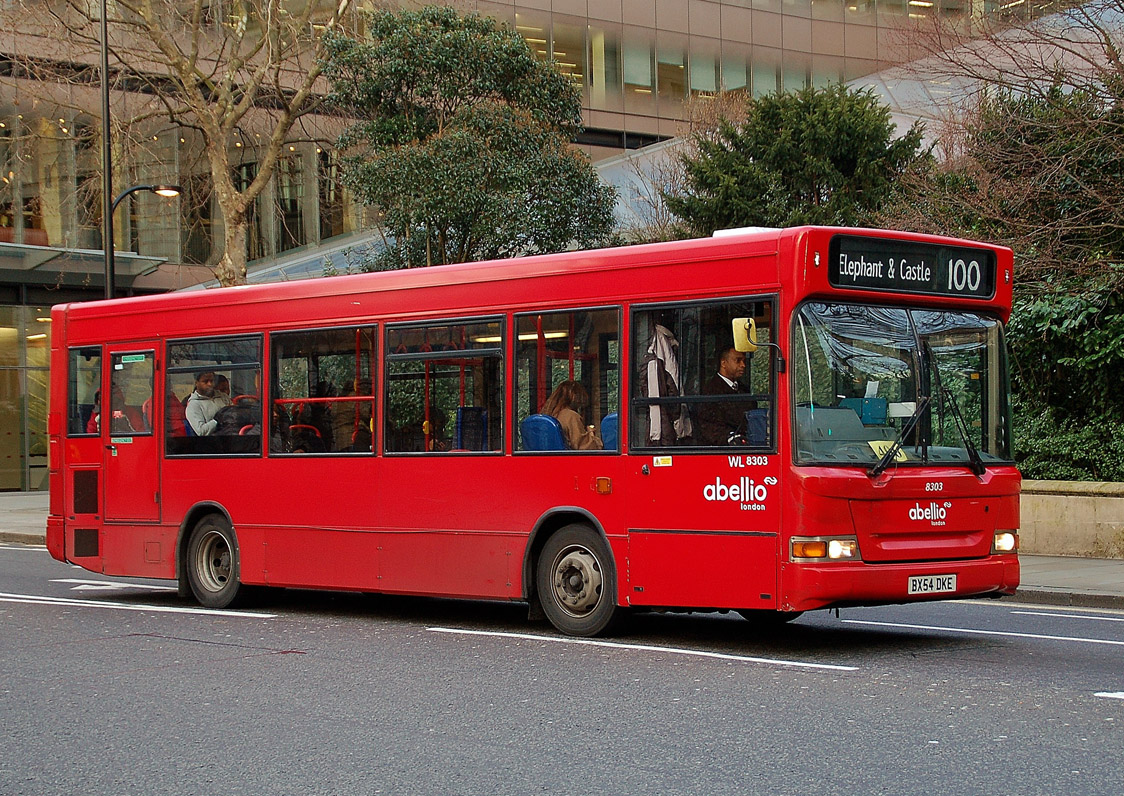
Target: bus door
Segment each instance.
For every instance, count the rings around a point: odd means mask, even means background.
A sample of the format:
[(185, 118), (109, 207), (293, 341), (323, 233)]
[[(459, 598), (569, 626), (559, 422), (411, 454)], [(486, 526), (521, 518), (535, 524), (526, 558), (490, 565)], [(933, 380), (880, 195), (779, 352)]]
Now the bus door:
[(104, 479), (105, 483), (104, 516), (109, 522), (158, 522), (160, 518), (160, 502), (158, 438), (154, 431), (154, 410), (155, 342), (108, 347), (109, 366), (102, 392), (97, 423), (104, 449)]
[(781, 497), (777, 476), (780, 464), (775, 455), (743, 453), (733, 448), (716, 455), (664, 454), (629, 456), (637, 475), (630, 480), (629, 543), (630, 604), (635, 605), (701, 605), (724, 608), (767, 609), (776, 608), (778, 557), (778, 540)]

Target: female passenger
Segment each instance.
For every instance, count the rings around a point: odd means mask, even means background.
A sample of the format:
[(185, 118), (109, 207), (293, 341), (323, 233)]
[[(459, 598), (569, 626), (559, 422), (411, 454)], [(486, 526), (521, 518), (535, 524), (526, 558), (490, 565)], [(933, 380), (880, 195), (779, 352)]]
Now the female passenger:
[(558, 385), (543, 406), (541, 412), (555, 417), (560, 423), (564, 441), (569, 449), (578, 450), (603, 450), (603, 443), (596, 433), (594, 425), (585, 425), (580, 413), (588, 403), (588, 394), (581, 384), (572, 380), (567, 380)]

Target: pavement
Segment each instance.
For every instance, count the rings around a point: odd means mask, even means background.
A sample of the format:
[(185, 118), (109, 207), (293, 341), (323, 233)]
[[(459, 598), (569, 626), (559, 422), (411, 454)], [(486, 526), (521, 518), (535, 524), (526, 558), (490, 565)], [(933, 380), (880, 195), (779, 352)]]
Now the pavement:
[[(1021, 554), (1021, 584), (1017, 594), (1008, 600), (1041, 604), (1081, 607), (1124, 608), (1124, 560)], [(0, 492), (0, 542), (44, 546), (45, 542), (45, 524), (48, 507), (48, 493)]]

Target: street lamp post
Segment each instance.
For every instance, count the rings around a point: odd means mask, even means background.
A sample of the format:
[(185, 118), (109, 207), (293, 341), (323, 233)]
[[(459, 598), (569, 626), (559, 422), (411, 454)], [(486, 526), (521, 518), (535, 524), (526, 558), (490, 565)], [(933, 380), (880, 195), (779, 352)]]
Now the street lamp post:
[(104, 262), (106, 280), (105, 287), (105, 298), (110, 299), (114, 297), (113, 273), (114, 269), (112, 246), (113, 237), (112, 214), (108, 210), (112, 196), (112, 152), (111, 148), (109, 86), (107, 0), (100, 0), (100, 55), (102, 119), (102, 147), (103, 185), (102, 200), (103, 218), (102, 222)]
[(100, 56), (102, 120), (103, 210), (103, 220), (102, 224), (105, 280), (105, 299), (112, 299), (115, 295), (115, 274), (113, 222), (113, 212), (125, 197), (137, 191), (149, 191), (165, 197), (178, 196), (183, 190), (177, 185), (139, 185), (130, 187), (112, 200), (112, 155), (110, 125), (110, 109), (108, 43), (108, 17), (107, 0), (100, 0)]
[[(112, 237), (112, 217), (121, 201), (132, 193), (143, 191), (151, 192), (163, 197), (171, 198), (177, 196), (183, 191), (179, 185), (155, 184), (144, 184), (129, 187), (115, 198), (110, 205), (105, 221), (105, 232), (110, 237), (105, 238), (103, 246), (105, 253), (105, 299), (114, 299), (115, 287), (115, 270), (114, 243)], [(108, 171), (104, 184), (109, 185)]]

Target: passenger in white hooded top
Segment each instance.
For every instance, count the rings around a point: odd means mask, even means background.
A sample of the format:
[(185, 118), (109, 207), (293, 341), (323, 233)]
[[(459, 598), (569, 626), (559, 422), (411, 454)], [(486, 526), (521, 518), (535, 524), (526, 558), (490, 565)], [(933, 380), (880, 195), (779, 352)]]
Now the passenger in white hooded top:
[(197, 437), (211, 435), (217, 426), (217, 422), (214, 418), (216, 413), (227, 404), (215, 397), (215, 376), (212, 371), (196, 373), (194, 392), (189, 396), (185, 409), (186, 420)]

